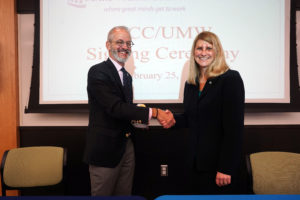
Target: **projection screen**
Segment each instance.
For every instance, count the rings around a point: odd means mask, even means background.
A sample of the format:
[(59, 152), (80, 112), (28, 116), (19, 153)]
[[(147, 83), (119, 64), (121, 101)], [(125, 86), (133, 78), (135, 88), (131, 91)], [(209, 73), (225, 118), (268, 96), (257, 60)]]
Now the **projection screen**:
[(192, 43), (197, 34), (203, 31), (212, 31), (218, 35), (225, 51), (226, 60), (231, 69), (239, 71), (244, 81), (247, 103), (290, 103), (289, 74), (289, 39), (290, 1), (280, 0), (228, 0), (224, 1), (214, 0), (207, 1), (201, 0), (40, 0), (40, 104), (87, 104), (87, 72), (91, 66), (107, 59), (108, 55), (105, 45), (107, 34), (112, 27), (120, 25), (126, 25), (130, 30), (134, 44), (131, 56), (125, 66), (133, 77), (134, 103), (182, 103), (183, 88), (187, 75)]

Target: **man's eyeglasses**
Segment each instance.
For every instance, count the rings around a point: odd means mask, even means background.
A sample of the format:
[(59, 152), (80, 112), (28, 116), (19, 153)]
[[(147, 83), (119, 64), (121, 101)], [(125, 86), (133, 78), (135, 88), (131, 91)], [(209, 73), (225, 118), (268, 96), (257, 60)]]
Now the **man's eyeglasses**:
[(127, 47), (130, 48), (135, 44), (131, 41), (125, 42), (123, 40), (119, 40), (113, 43), (117, 44), (119, 46), (123, 46), (125, 43)]

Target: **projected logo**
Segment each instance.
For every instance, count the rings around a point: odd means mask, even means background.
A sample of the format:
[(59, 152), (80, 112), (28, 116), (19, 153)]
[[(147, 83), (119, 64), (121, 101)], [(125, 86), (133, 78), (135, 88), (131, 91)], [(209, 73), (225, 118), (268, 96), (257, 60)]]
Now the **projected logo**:
[(67, 4), (74, 7), (81, 8), (85, 8), (86, 6), (86, 1), (84, 0), (67, 0)]

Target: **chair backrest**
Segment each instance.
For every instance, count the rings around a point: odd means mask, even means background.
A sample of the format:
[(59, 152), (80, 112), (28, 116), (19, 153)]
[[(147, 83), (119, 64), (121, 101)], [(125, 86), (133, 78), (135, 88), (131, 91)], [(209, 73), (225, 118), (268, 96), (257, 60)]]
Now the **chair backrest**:
[(248, 162), (248, 171), (252, 180), (252, 189), (255, 194), (300, 194), (300, 153), (282, 152), (259, 152), (257, 153), (253, 153), (247, 156)]
[(40, 187), (53, 186), (59, 184), (63, 181), (64, 175), (64, 166), (66, 166), (66, 151), (63, 147), (45, 146), (40, 146), (38, 147), (25, 147), (12, 149), (5, 152), (2, 159), (1, 168), (1, 173), (2, 195), (5, 196), (6, 194), (6, 190), (13, 189), (19, 189)]

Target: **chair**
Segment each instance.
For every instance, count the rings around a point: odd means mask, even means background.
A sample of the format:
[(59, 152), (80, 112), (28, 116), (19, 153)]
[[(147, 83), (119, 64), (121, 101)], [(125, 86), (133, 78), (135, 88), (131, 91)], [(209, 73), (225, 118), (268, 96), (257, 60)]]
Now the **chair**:
[(47, 146), (40, 146), (38, 147), (27, 147), (17, 148), (5, 151), (2, 158), (1, 167), (1, 174), (2, 196), (6, 196), (6, 190), (18, 190), (23, 191), (30, 190), (28, 191), (43, 189), (47, 187), (52, 188), (57, 186), (62, 187), (66, 187), (58, 185), (64, 184), (66, 163), (67, 153), (66, 149), (61, 147)]
[(253, 193), (256, 194), (300, 194), (300, 153), (282, 152), (258, 152), (246, 156), (246, 161), (248, 173), (250, 180), (249, 184)]

